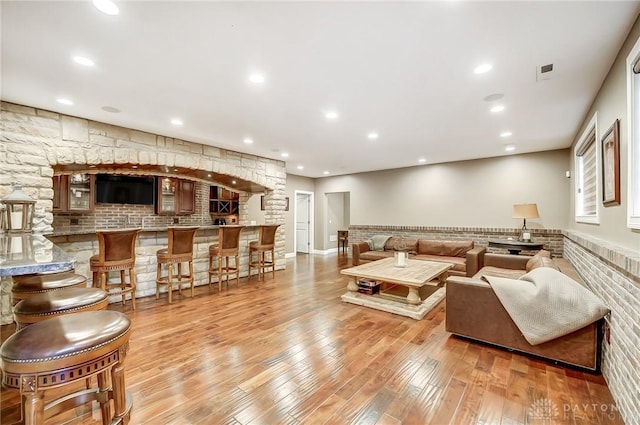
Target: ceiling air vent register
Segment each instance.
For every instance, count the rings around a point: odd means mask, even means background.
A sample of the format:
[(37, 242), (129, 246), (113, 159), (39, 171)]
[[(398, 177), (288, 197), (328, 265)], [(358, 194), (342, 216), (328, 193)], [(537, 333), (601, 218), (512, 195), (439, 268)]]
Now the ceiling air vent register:
[(539, 81), (547, 80), (551, 79), (551, 78), (554, 73), (554, 65), (552, 64), (546, 64), (548, 65), (544, 65), (537, 67), (536, 72), (536, 80)]

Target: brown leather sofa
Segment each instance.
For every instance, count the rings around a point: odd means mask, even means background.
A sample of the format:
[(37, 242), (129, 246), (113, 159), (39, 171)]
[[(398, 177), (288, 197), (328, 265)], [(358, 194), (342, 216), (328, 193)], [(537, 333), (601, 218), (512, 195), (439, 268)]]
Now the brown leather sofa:
[(354, 266), (368, 262), (394, 256), (394, 251), (408, 251), (410, 259), (427, 260), (451, 263), (453, 267), (449, 270), (449, 275), (472, 276), (478, 271), (485, 248), (481, 247), (474, 247), (474, 241), (451, 241), (390, 237), (386, 242), (382, 251), (371, 250), (367, 242), (353, 243), (352, 248), (352, 261)]
[(580, 283), (584, 284), (574, 268), (566, 259), (558, 259), (544, 258), (545, 252), (533, 257), (527, 256), (486, 253), (483, 257), (484, 265), (472, 278), (467, 277), (451, 276), (446, 281), (446, 330), (454, 334), (545, 359), (557, 363), (587, 370), (591, 372), (600, 372), (600, 352), (602, 336), (602, 319), (572, 333), (535, 346), (529, 344), (504, 308), (491, 287), (481, 276), (487, 275), (518, 278), (536, 267), (554, 267)]

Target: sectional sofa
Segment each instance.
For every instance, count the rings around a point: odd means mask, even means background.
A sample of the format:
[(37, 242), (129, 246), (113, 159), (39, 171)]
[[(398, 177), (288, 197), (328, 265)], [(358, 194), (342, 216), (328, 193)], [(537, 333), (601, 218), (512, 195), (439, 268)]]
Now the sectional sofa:
[(446, 330), (456, 335), (487, 343), (531, 355), (538, 356), (556, 363), (572, 366), (592, 372), (598, 372), (600, 367), (603, 318), (569, 334), (538, 345), (529, 344), (507, 312), (484, 276), (496, 276), (517, 279), (538, 267), (552, 267), (580, 283), (584, 283), (572, 265), (565, 258), (551, 259), (546, 252), (542, 252), (533, 257), (527, 256), (486, 253), (483, 257), (483, 267), (472, 277), (450, 276), (446, 282)]
[(474, 247), (474, 240), (454, 241), (435, 240), (395, 237), (388, 237), (382, 246), (378, 246), (378, 249), (374, 249), (375, 245), (368, 241), (352, 244), (352, 261), (354, 266), (368, 262), (390, 257), (397, 251), (407, 251), (410, 259), (427, 260), (451, 263), (453, 267), (449, 270), (449, 275), (466, 276), (473, 276), (479, 270), (485, 250), (485, 247)]

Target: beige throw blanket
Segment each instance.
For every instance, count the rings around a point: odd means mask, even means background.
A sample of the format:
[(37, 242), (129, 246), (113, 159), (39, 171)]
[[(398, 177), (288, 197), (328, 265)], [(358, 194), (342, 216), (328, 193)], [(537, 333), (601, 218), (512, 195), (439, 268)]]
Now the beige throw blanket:
[(555, 269), (546, 267), (538, 267), (518, 279), (513, 279), (491, 276), (483, 276), (490, 284), (502, 304), (527, 341), (532, 345), (537, 345), (570, 333), (583, 327), (605, 316), (610, 311), (607, 307), (597, 296), (574, 280)]

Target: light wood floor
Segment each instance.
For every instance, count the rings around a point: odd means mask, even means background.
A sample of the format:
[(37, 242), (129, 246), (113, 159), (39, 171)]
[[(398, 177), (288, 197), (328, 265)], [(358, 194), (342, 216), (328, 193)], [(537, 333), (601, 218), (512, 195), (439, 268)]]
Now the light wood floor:
[[(420, 321), (341, 302), (340, 297), (346, 290), (347, 278), (339, 274), (339, 268), (349, 266), (347, 256), (335, 254), (326, 257), (301, 255), (287, 263), (287, 270), (261, 281), (242, 279), (239, 288), (209, 292), (206, 286), (197, 289), (195, 299), (177, 296), (170, 307), (164, 297), (157, 302), (153, 297), (139, 300), (136, 313), (126, 310), (134, 325), (126, 368), (127, 386), (134, 400), (131, 424), (541, 424), (623, 423), (618, 414), (602, 415), (602, 405), (610, 412), (613, 401), (602, 377), (581, 373), (454, 337), (444, 331), (445, 301)], [(0, 423), (8, 425), (19, 418), (17, 390), (2, 389)], [(68, 413), (83, 415), (78, 419), (52, 419), (50, 423), (99, 424), (99, 410), (90, 408)], [(12, 331), (12, 325), (2, 327), (3, 339)]]

